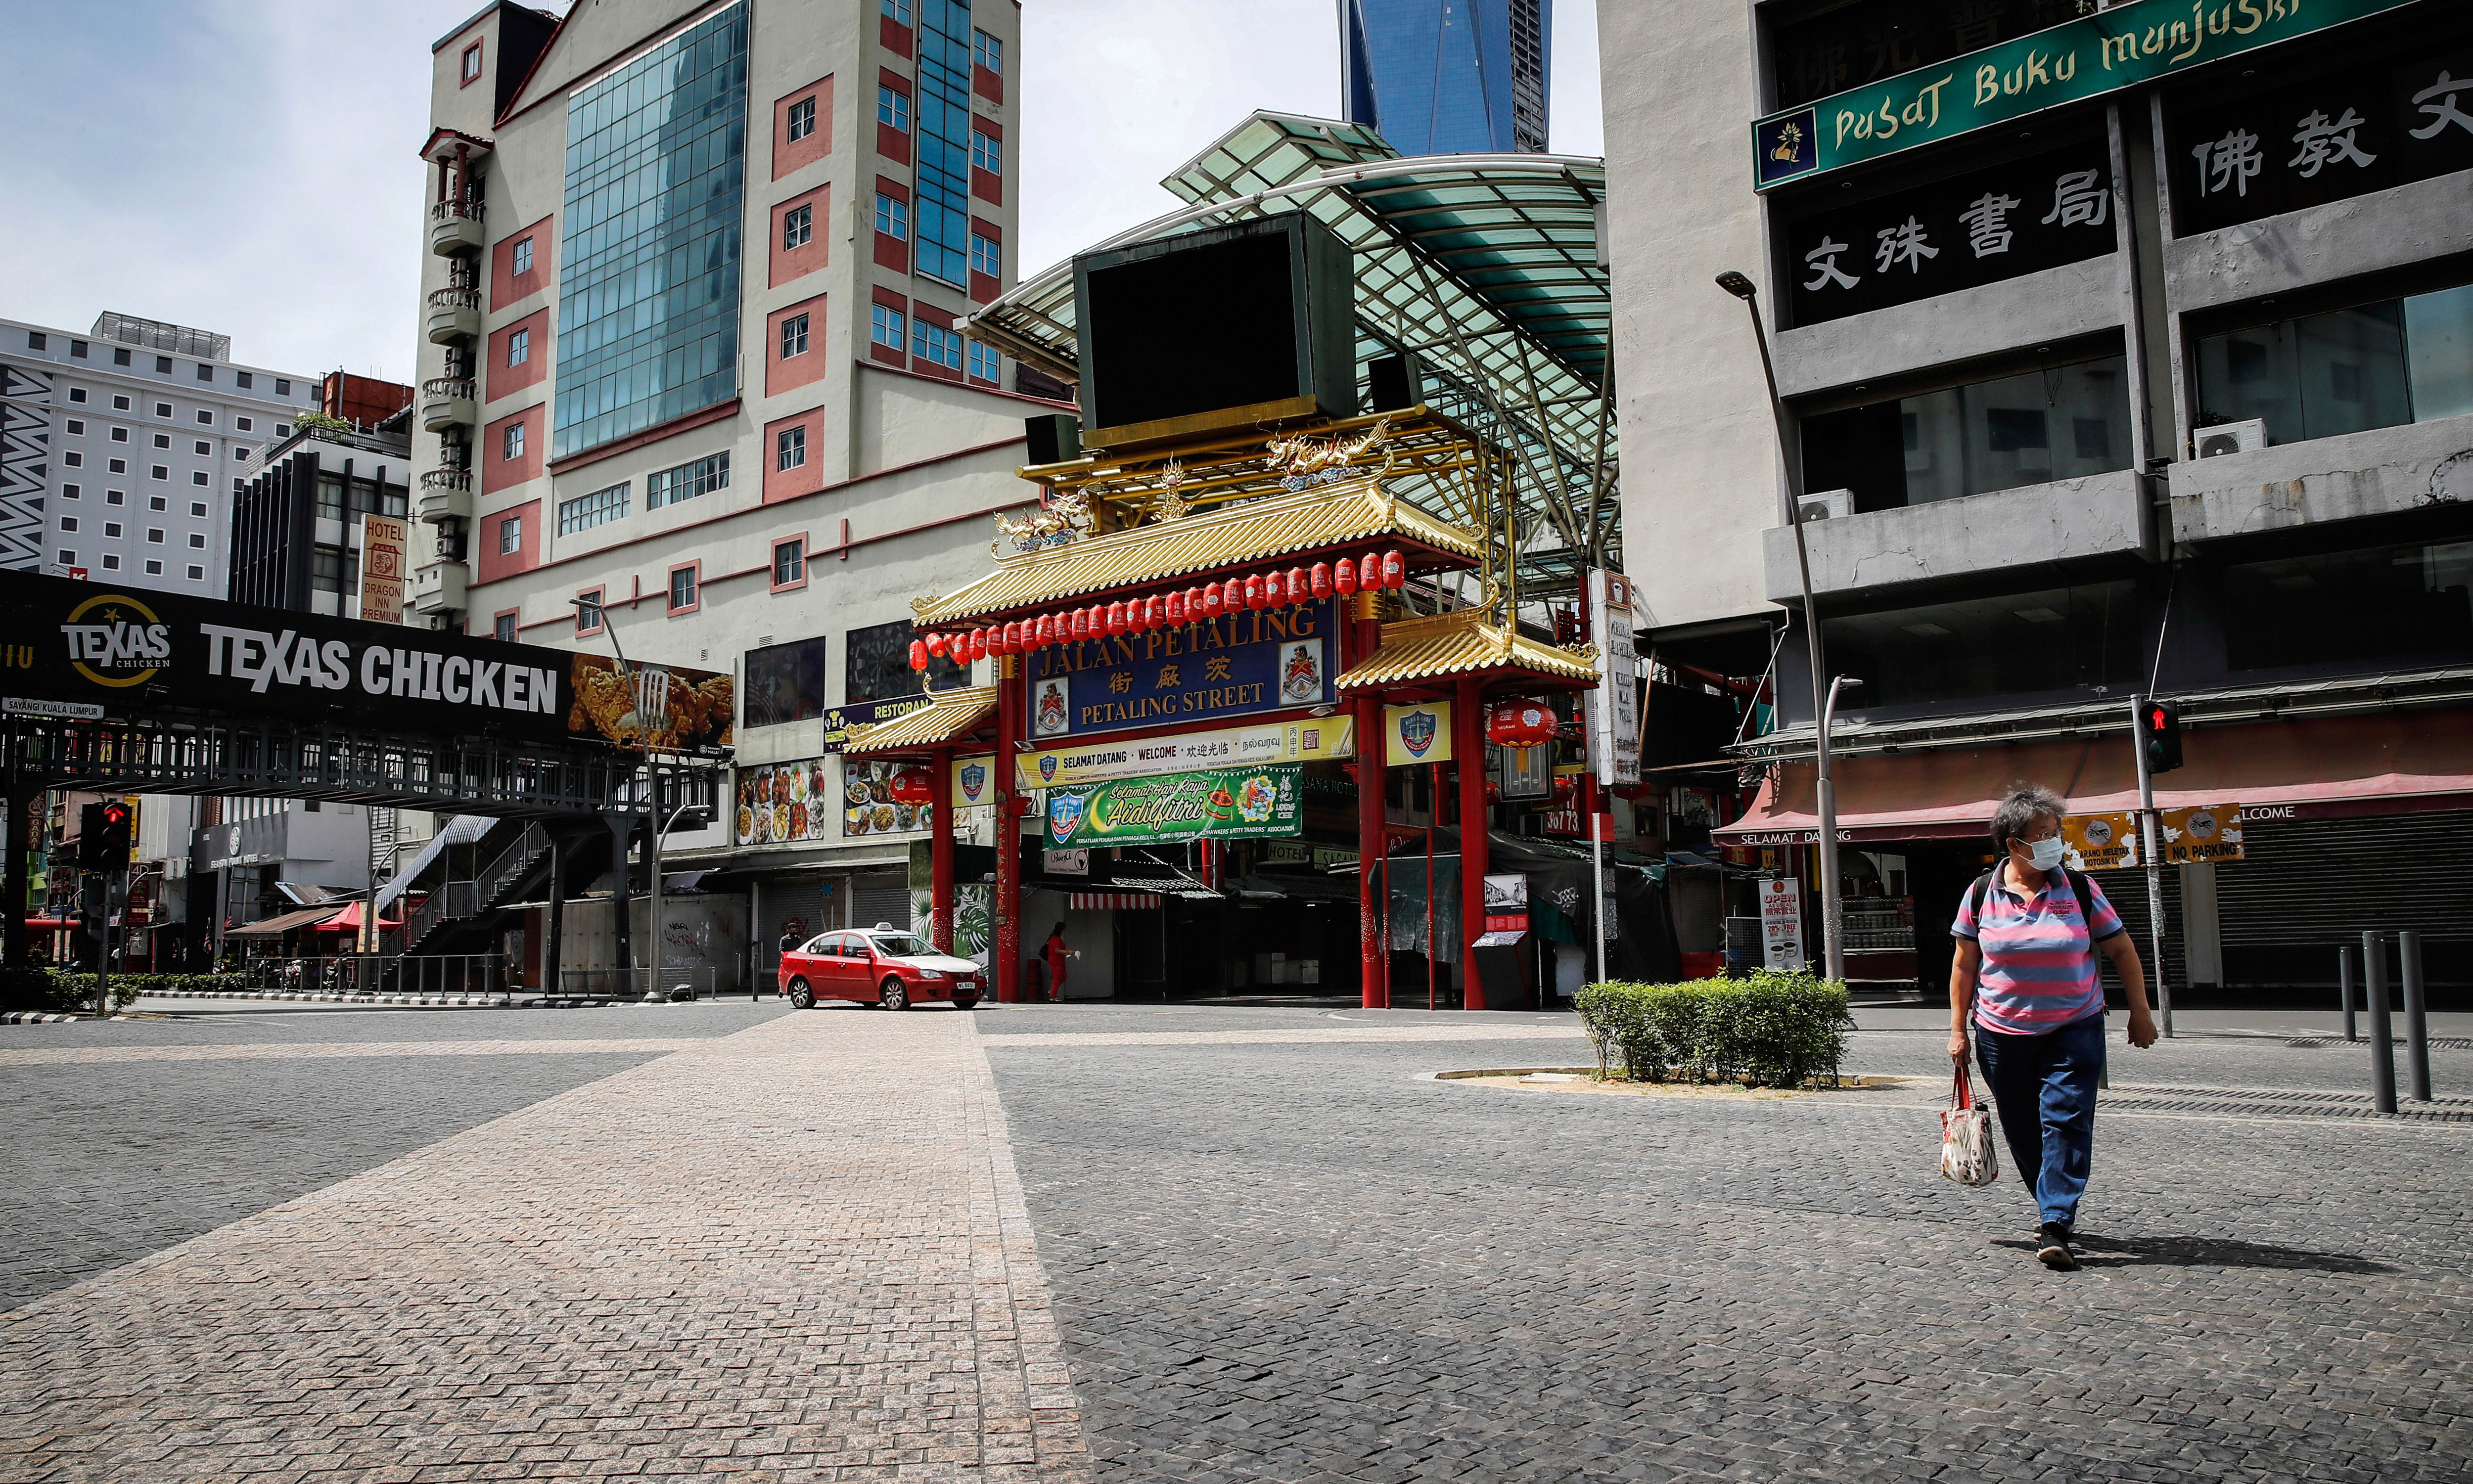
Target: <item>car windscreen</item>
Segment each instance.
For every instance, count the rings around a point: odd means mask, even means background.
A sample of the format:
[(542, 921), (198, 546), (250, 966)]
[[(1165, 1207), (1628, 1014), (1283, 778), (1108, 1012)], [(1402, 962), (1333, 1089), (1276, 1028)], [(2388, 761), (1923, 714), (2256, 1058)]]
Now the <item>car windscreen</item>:
[(911, 935), (896, 933), (870, 934), (872, 941), (878, 952), (889, 957), (907, 957), (926, 955), (934, 951), (927, 944)]

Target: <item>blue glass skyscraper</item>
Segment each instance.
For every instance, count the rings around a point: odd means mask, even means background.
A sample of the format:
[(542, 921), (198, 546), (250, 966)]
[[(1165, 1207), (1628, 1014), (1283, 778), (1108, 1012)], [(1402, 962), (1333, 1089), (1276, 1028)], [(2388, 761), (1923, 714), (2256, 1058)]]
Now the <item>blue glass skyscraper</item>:
[(1351, 122), (1370, 125), (1405, 156), (1465, 153), (1545, 153), (1547, 146), (1551, 0), (1339, 0), (1343, 47), (1344, 115)]

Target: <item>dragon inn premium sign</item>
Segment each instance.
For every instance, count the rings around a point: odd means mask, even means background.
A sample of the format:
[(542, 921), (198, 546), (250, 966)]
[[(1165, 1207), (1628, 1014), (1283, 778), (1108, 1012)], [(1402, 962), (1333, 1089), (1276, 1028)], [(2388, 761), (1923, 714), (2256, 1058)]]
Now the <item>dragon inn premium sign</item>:
[(2130, 0), (2081, 18), (1760, 119), (1753, 126), (1755, 189), (1764, 190), (2165, 78), (2230, 57), (2402, 7), (2413, 0)]

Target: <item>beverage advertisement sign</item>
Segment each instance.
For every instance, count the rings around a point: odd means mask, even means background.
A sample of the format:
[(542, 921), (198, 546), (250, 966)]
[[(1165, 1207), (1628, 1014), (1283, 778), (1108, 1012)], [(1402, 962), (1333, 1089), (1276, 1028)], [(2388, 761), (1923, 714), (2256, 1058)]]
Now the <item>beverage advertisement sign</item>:
[(1789, 971), (1800, 970), (1806, 964), (1799, 879), (1771, 877), (1758, 882), (1758, 898), (1762, 924), (1765, 966), (1770, 969)]
[(1203, 838), (1262, 838), (1299, 835), (1303, 827), (1302, 768), (1295, 764), (1273, 764), (1256, 768), (1212, 769), (1049, 789), (1047, 796), (1046, 849), (1174, 843)]
[(1329, 705), (1334, 701), (1329, 635), (1333, 632), (1332, 600), (1323, 599), (1290, 607), (1246, 610), (1154, 631), (1049, 646), (1033, 652), (1025, 665), (1031, 737), (1045, 739)]
[(1050, 748), (1018, 755), (1018, 787), (1029, 789), (1151, 776), (1201, 767), (1236, 767), (1268, 763), (1344, 759), (1355, 755), (1354, 717), (1340, 712), (1328, 717), (1191, 732), (1171, 736)]

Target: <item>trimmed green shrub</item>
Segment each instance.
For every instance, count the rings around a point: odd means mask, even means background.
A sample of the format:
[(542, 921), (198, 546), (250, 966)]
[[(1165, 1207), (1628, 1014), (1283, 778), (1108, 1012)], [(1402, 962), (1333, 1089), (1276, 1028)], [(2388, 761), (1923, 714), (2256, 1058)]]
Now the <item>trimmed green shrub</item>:
[(1692, 1081), (1740, 1082), (1752, 1086), (1791, 1088), (1822, 1075), (1837, 1076), (1852, 1022), (1844, 986), (1804, 974), (1763, 969), (1742, 978), (1705, 979), (1667, 985), (1608, 983), (1586, 986), (1575, 1003), (1604, 1072), (1618, 1056), (1627, 1077), (1659, 1082), (1671, 1075)]
[[(97, 977), (90, 972), (31, 967), (24, 970), (0, 970), (0, 1010), (56, 1013), (84, 1012), (93, 1009)], [(109, 978), (113, 1009), (128, 1009), (142, 992), (195, 993), (247, 989), (246, 975), (131, 972), (114, 974)]]

